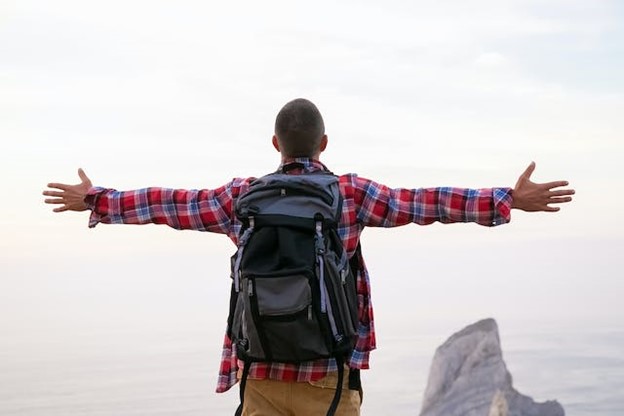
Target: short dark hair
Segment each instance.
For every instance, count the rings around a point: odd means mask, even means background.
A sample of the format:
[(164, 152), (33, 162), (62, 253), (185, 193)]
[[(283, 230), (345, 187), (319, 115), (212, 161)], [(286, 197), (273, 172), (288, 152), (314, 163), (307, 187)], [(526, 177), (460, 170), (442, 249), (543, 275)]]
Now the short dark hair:
[(323, 119), (319, 110), (310, 100), (299, 98), (291, 101), (284, 105), (277, 115), (275, 123), (275, 134), (278, 139), (281, 151), (285, 156), (292, 157), (312, 157), (319, 149), (321, 139), (325, 133), (325, 129)]

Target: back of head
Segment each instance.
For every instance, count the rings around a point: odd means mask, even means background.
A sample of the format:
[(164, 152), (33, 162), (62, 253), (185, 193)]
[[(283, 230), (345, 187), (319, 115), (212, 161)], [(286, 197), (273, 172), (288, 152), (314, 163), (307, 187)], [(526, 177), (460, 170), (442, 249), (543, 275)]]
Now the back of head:
[(321, 140), (325, 133), (325, 129), (323, 119), (318, 109), (310, 100), (299, 98), (289, 102), (283, 106), (276, 117), (275, 128), (275, 135), (277, 136), (282, 154), (289, 157), (313, 157), (319, 150)]

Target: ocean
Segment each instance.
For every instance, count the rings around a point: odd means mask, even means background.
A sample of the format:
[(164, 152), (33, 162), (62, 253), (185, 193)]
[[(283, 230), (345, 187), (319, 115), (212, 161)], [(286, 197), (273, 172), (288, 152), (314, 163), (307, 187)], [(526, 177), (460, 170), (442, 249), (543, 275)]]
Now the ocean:
[[(86, 416), (181, 415), (189, 416), (232, 415), (238, 402), (237, 387), (225, 394), (214, 393), (223, 326), (217, 324), (218, 319), (177, 324), (163, 319), (150, 324), (131, 322), (117, 326), (86, 326), (71, 329), (52, 324), (46, 329), (8, 330), (0, 342), (0, 416)], [(610, 325), (538, 327), (517, 325), (512, 329), (500, 328), (504, 359), (513, 376), (515, 389), (539, 401), (558, 399), (569, 416), (624, 416), (624, 330)], [(363, 373), (365, 393), (362, 415), (418, 415), (434, 348), (451, 335), (444, 325), (430, 325), (427, 332), (406, 336), (389, 328), (378, 333), (379, 349), (373, 354), (372, 369)]]

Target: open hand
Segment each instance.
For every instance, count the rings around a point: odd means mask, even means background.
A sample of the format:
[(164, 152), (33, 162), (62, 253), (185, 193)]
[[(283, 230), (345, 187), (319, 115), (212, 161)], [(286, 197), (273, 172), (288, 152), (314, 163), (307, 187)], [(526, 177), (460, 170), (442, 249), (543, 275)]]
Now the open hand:
[(43, 195), (53, 197), (43, 200), (47, 204), (58, 204), (62, 206), (53, 209), (54, 212), (73, 211), (83, 211), (87, 209), (87, 206), (84, 200), (89, 190), (92, 186), (92, 183), (82, 169), (78, 169), (78, 175), (81, 179), (81, 183), (74, 185), (70, 185), (58, 183), (48, 183), (48, 188), (58, 189), (56, 190), (47, 190), (43, 191)]
[(557, 181), (539, 184), (531, 181), (530, 177), (535, 169), (536, 163), (532, 162), (519, 178), (513, 191), (513, 197), (512, 208), (533, 212), (541, 211), (548, 212), (554, 212), (559, 211), (560, 207), (552, 207), (548, 204), (558, 204), (570, 202), (572, 200), (571, 196), (576, 192), (572, 189), (554, 189), (568, 186), (568, 181)]

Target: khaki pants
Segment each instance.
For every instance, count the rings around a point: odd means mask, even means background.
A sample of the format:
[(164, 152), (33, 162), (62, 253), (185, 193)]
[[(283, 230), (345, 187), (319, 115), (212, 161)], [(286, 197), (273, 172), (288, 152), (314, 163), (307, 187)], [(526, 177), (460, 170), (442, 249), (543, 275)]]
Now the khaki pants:
[[(272, 380), (256, 380), (248, 379), (246, 383), (245, 394), (242, 416), (325, 416), (334, 397), (337, 381), (337, 372), (332, 372), (320, 380), (313, 382), (284, 382)], [(345, 371), (342, 395), (335, 416), (360, 416), (361, 395), (359, 391), (348, 389), (348, 371)]]

